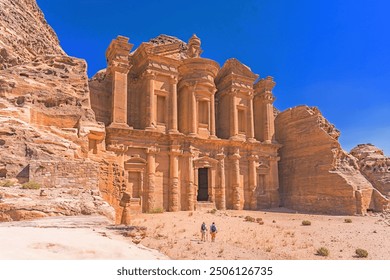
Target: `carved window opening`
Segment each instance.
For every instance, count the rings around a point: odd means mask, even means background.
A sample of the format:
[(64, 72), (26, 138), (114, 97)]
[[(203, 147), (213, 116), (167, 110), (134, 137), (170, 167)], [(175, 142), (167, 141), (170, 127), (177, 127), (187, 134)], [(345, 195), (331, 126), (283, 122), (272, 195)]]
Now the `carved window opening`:
[(238, 133), (243, 134), (245, 134), (246, 130), (246, 122), (245, 113), (245, 109), (238, 108)]
[(209, 114), (208, 101), (203, 101), (203, 100), (198, 102), (198, 114), (199, 124), (203, 127), (208, 127), (209, 121)]
[(208, 184), (209, 178), (208, 174), (209, 169), (207, 168), (199, 168), (198, 171), (198, 192), (197, 201), (208, 201), (209, 197), (208, 192)]
[(166, 98), (165, 96), (157, 95), (157, 123), (161, 124), (165, 124), (166, 122), (165, 118), (165, 114), (166, 110), (165, 111), (166, 105)]

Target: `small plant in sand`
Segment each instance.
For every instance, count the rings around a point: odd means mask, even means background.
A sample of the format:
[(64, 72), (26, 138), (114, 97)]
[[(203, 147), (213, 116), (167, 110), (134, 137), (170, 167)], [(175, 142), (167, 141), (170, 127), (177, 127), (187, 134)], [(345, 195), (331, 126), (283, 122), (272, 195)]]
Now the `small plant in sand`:
[(368, 254), (368, 252), (366, 250), (362, 249), (359, 248), (358, 250), (357, 248), (355, 252), (357, 257), (360, 258), (367, 258)]
[(15, 183), (9, 180), (5, 180), (5, 181), (0, 182), (0, 187), (7, 187), (5, 188), (11, 187), (15, 185)]
[(259, 225), (264, 225), (264, 221), (259, 221), (259, 223), (258, 221)]
[(269, 247), (266, 247), (265, 251), (267, 252), (271, 252), (273, 248), (272, 246), (267, 246)]
[(193, 216), (194, 213), (193, 212), (189, 212), (188, 216), (190, 217)]
[(217, 209), (213, 209), (209, 211), (208, 212), (208, 213), (213, 214), (215, 214), (217, 211)]
[(246, 216), (245, 219), (245, 221), (250, 222), (254, 222), (257, 220), (255, 218), (250, 216)]
[(352, 220), (349, 218), (347, 218), (343, 221), (346, 223), (352, 223)]
[(256, 222), (260, 223), (258, 222), (262, 221), (262, 218), (256, 218)]
[(31, 181), (27, 182), (23, 184), (22, 185), (22, 189), (40, 189), (41, 187), (42, 186), (38, 183), (34, 181)]
[(322, 247), (318, 249), (317, 250), (317, 255), (326, 257), (327, 256), (329, 255), (329, 250), (327, 248), (323, 247)]
[(303, 226), (310, 226), (311, 224), (311, 222), (307, 220), (303, 220), (302, 223)]
[(164, 211), (164, 209), (159, 207), (151, 209), (148, 213), (151, 214), (163, 213)]

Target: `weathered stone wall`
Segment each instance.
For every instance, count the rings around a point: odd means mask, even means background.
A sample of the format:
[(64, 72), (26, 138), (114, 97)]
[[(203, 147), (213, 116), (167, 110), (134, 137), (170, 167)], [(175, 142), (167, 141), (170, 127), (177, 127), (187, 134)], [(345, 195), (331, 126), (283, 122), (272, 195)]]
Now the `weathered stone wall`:
[(299, 106), (280, 113), (276, 119), (276, 140), (284, 146), (280, 150), (279, 174), (282, 205), (289, 208), (301, 211), (340, 214), (348, 214), (365, 213), (367, 209), (382, 210), (387, 201), (380, 199), (370, 183), (359, 171), (355, 158), (349, 155), (342, 150), (338, 141), (339, 132), (322, 116), (318, 109), (305, 106)]
[(30, 162), (29, 169), (29, 180), (34, 181), (45, 187), (51, 188), (55, 187), (76, 188), (81, 188), (94, 190), (98, 189), (99, 173), (99, 164), (88, 160), (75, 160), (53, 161), (47, 161), (35, 160)]

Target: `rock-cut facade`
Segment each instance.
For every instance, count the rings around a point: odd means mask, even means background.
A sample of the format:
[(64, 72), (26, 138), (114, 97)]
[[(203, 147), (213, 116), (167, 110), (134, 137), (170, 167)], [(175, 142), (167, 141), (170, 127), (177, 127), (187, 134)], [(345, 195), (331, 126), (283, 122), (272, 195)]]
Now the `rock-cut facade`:
[(186, 43), (174, 37), (162, 35), (143, 43), (131, 53), (132, 46), (127, 37), (119, 36), (113, 40), (106, 51), (107, 69), (98, 73), (90, 82), (91, 106), (96, 115), (96, 120), (104, 123), (106, 127), (106, 137), (89, 140), (90, 153), (98, 155), (104, 149), (112, 153), (118, 162), (123, 180), (119, 187), (122, 198), (121, 206), (129, 204), (133, 212), (139, 212), (195, 210), (203, 207), (219, 209), (249, 209), (254, 210), (279, 206), (278, 153), (280, 146), (275, 140), (273, 96), (272, 89), (276, 84), (271, 77), (261, 79), (248, 67), (235, 59), (228, 59), (222, 67), (215, 61), (201, 57), (201, 41), (195, 34)]

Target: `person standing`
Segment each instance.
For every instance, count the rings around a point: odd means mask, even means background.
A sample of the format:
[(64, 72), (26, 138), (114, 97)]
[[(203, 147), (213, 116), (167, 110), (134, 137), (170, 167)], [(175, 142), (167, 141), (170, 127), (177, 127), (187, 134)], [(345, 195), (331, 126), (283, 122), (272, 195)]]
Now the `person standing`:
[(216, 242), (215, 241), (217, 230), (217, 226), (216, 228), (215, 222), (213, 222), (210, 227), (210, 231), (211, 239), (212, 242)]
[(201, 240), (205, 242), (206, 240), (206, 236), (207, 228), (205, 222), (203, 222), (201, 226)]

